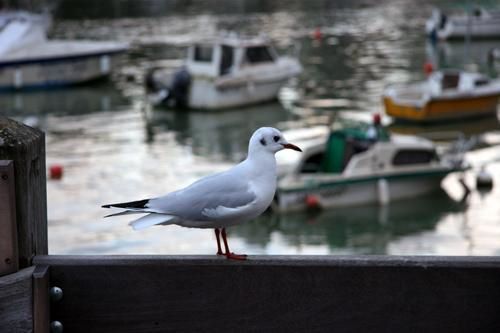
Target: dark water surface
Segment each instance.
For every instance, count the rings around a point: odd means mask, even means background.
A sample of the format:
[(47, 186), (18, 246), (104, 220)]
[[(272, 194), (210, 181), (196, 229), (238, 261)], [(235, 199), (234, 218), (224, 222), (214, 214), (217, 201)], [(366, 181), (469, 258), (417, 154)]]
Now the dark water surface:
[[(496, 76), (496, 68), (488, 66), (486, 54), (498, 41), (474, 41), (471, 48), (466, 49), (463, 42), (444, 43), (435, 47), (427, 44), (423, 34), (423, 26), (435, 3), (464, 9), (466, 2), (408, 1), (124, 1), (66, 0), (58, 7), (51, 36), (57, 38), (117, 39), (131, 43), (131, 50), (124, 58), (124, 65), (109, 82), (63, 90), (38, 91), (0, 95), (0, 111), (19, 119), (38, 123), (47, 133), (47, 165), (62, 164), (66, 170), (62, 181), (48, 181), (49, 247), (51, 253), (118, 253), (209, 254), (216, 251), (211, 231), (176, 227), (156, 228), (135, 232), (128, 227), (126, 217), (104, 220), (101, 204), (160, 195), (186, 185), (202, 176), (224, 169), (245, 157), (248, 138), (255, 128), (266, 125), (290, 130), (325, 123), (337, 114), (352, 114), (369, 119), (372, 112), (383, 112), (380, 96), (386, 85), (423, 79), (422, 65), (427, 58), (443, 66), (476, 69)], [(463, 191), (454, 175), (443, 182), (444, 191), (421, 198), (380, 207), (338, 209), (314, 214), (264, 215), (256, 221), (229, 230), (232, 248), (238, 252), (278, 254), (325, 254), (329, 253), (487, 255), (500, 254), (500, 193), (498, 189), (481, 193), (474, 190), (466, 202), (460, 202)], [(253, 34), (265, 33), (271, 37), (281, 53), (299, 54), (305, 72), (283, 89), (277, 102), (239, 109), (216, 112), (152, 110), (144, 101), (142, 78), (147, 69), (157, 64), (178, 65), (184, 54), (183, 42), (192, 37), (224, 29)], [(479, 135), (489, 142), (499, 142), (500, 132), (497, 117), (462, 123), (445, 124), (432, 128), (413, 126), (391, 125), (392, 132), (419, 133), (438, 130), (458, 130), (470, 135)], [(469, 159), (477, 166), (500, 158), (500, 149), (494, 146), (470, 154)], [(291, 106), (294, 100), (317, 100), (326, 107), (318, 109)], [(492, 162), (486, 167), (500, 184), (500, 163)], [(322, 37), (318, 41), (311, 37), (315, 27), (321, 27)], [(474, 171), (465, 176), (468, 183), (474, 186)]]

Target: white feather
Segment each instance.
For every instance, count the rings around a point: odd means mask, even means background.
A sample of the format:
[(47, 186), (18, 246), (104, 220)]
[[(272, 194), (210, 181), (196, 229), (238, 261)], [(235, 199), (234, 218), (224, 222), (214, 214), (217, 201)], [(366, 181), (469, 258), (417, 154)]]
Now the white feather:
[(163, 224), (171, 224), (166, 222), (172, 221), (170, 222), (173, 223), (174, 216), (162, 214), (152, 213), (151, 213), (147, 215), (135, 220), (130, 222), (129, 225), (133, 227), (134, 230), (140, 230), (154, 225)]
[(104, 218), (116, 216), (126, 215), (133, 214), (139, 214), (144, 213), (146, 212), (131, 210), (124, 210), (126, 211), (122, 211), (114, 213), (104, 216)]

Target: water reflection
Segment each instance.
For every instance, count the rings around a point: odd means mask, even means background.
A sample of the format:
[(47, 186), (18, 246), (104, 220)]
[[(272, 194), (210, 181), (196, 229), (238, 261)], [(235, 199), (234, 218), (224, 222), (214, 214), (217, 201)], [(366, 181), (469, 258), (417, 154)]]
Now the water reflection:
[(497, 114), (483, 117), (469, 119), (466, 121), (448, 121), (435, 124), (431, 126), (426, 125), (396, 122), (389, 125), (389, 131), (402, 134), (417, 134), (424, 135), (428, 133), (445, 132), (458, 132), (463, 134), (467, 137), (475, 135), (482, 135), (486, 133), (496, 132), (500, 131), (500, 125)]
[(60, 89), (36, 90), (25, 92), (16, 92), (0, 94), (0, 109), (3, 115), (21, 118), (31, 116), (45, 117), (47, 115), (77, 115), (108, 111), (128, 107), (130, 102), (116, 86), (106, 81), (97, 84), (82, 86), (76, 86), (69, 89)]
[(183, 110), (168, 110), (154, 109), (146, 111), (148, 142), (153, 142), (158, 134), (172, 131), (177, 133), (176, 138), (181, 145), (188, 145), (192, 147), (192, 152), (197, 155), (222, 158), (226, 160), (239, 161), (246, 157), (249, 138), (256, 128), (273, 124), (277, 125), (294, 117), (286, 111), (280, 103), (275, 102), (240, 108), (213, 112), (209, 111)]
[(329, 253), (342, 253), (385, 254), (389, 252), (388, 245), (396, 239), (412, 234), (433, 230), (440, 221), (447, 216), (456, 213), (465, 211), (467, 207), (467, 201), (456, 201), (452, 199), (443, 191), (439, 191), (428, 196), (420, 198), (398, 202), (384, 207), (374, 206), (366, 206), (355, 208), (342, 208), (314, 213), (300, 213), (280, 215), (267, 214), (253, 223), (235, 227), (234, 233), (243, 238), (250, 244), (265, 248), (271, 242), (273, 234), (279, 234), (283, 236), (288, 246), (298, 249), (302, 247), (327, 244)]

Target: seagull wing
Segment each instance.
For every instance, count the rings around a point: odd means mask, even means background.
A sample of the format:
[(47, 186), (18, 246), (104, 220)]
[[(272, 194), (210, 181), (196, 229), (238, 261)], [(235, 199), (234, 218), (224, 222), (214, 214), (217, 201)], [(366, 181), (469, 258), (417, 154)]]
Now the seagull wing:
[(219, 217), (223, 214), (235, 209), (253, 204), (257, 199), (256, 195), (244, 177), (240, 177), (237, 173), (224, 172), (204, 178), (181, 190), (173, 192), (161, 197), (149, 200), (146, 206), (150, 209), (156, 212), (160, 212), (178, 217), (184, 220), (197, 221), (209, 221)]

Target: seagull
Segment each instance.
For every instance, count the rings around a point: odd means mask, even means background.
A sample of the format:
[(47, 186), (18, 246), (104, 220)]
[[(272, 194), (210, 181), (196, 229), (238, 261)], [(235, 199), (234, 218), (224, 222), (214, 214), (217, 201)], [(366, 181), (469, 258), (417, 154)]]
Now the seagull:
[[(214, 228), (217, 244), (217, 255), (224, 255), (227, 259), (246, 260), (246, 255), (241, 255), (230, 252), (227, 240), (226, 227), (244, 223), (255, 218), (264, 212), (272, 202), (276, 189), (277, 177), (275, 153), (284, 149), (290, 149), (302, 152), (300, 148), (286, 141), (280, 130), (270, 127), (262, 127), (255, 131), (250, 139), (247, 158), (230, 169), (210, 176), (205, 177), (184, 188), (159, 197), (128, 202), (103, 205), (102, 208), (119, 208), (123, 211), (105, 216), (106, 217), (130, 214), (145, 213), (148, 214), (129, 223), (137, 231), (155, 225), (176, 225), (192, 228)], [(222, 236), (225, 252), (221, 248), (220, 236)]]

